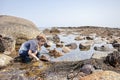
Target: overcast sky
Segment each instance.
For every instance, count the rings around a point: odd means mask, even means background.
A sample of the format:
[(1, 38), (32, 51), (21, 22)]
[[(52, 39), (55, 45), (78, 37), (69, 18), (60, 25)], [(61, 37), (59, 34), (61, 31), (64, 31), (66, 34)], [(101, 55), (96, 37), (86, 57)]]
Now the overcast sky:
[(0, 0), (0, 15), (10, 15), (24, 18), (30, 20), (34, 23), (39, 27), (49, 27), (60, 26), (58, 27), (67, 26), (94, 26), (111, 27), (120, 27), (120, 0)]

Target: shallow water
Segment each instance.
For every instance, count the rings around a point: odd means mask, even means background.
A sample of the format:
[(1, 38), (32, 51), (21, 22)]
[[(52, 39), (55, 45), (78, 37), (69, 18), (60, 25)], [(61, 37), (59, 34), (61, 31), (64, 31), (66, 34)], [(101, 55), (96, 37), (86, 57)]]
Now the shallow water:
[[(96, 46), (101, 45), (106, 43), (104, 42), (97, 44), (92, 45), (90, 49), (86, 51), (82, 51), (79, 49), (79, 45), (81, 42), (85, 42), (88, 40), (82, 40), (78, 41), (74, 40), (76, 36), (80, 35), (78, 34), (74, 33), (76, 34), (68, 34), (70, 35), (62, 34), (57, 35), (60, 37), (60, 41), (64, 42), (65, 45), (71, 43), (76, 43), (77, 45), (77, 49), (73, 50), (72, 49), (69, 53), (65, 53), (63, 56), (56, 58), (52, 57), (51, 60), (51, 61), (56, 62), (60, 62), (64, 61), (62, 62), (71, 61), (78, 61), (88, 59), (90, 59), (95, 50), (94, 49), (93, 50), (94, 46), (98, 45)], [(62, 52), (62, 49), (61, 48), (57, 48), (56, 46), (54, 43), (51, 47), (51, 49), (52, 49), (56, 48), (58, 50)]]

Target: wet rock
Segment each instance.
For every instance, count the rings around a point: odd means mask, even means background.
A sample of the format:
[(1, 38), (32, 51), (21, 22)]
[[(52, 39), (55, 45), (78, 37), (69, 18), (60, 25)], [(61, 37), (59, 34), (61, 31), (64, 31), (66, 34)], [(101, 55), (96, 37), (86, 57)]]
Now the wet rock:
[(116, 51), (115, 51), (112, 53), (108, 54), (105, 60), (105, 63), (107, 63), (114, 67), (120, 67), (120, 52)]
[(43, 45), (46, 47), (50, 47), (54, 44), (50, 41), (49, 41)]
[(86, 40), (93, 40), (93, 37), (90, 36), (86, 36)]
[(75, 43), (71, 43), (66, 45), (64, 45), (70, 48), (71, 49), (76, 49), (77, 48), (77, 44)]
[(6, 55), (2, 54), (0, 54), (0, 68), (1, 68), (8, 65), (9, 64), (10, 64), (13, 59), (13, 58), (10, 57)]
[(105, 44), (99, 47), (96, 46), (95, 45), (94, 50), (99, 51), (115, 51), (117, 49), (113, 49), (115, 48), (111, 45), (113, 44)]
[(93, 41), (86, 41), (88, 42), (83, 42), (79, 44), (79, 49), (82, 50), (89, 50), (92, 45), (93, 45)]
[(80, 80), (120, 80), (120, 74), (117, 73), (112, 71), (99, 71), (101, 72), (96, 72), (94, 73), (79, 79)]
[(56, 47), (63, 47), (63, 43), (56, 43)]
[(63, 53), (55, 49), (53, 50), (49, 50), (49, 52), (50, 56), (54, 56), (56, 58), (64, 55), (63, 54)]
[(40, 56), (40, 60), (45, 61), (50, 61), (50, 56), (47, 54), (43, 54)]
[(72, 50), (68, 47), (64, 47), (66, 46), (62, 47), (62, 52), (67, 53), (68, 53)]
[(85, 50), (89, 50), (90, 49), (90, 45), (88, 45), (80, 44), (79, 47), (81, 51)]

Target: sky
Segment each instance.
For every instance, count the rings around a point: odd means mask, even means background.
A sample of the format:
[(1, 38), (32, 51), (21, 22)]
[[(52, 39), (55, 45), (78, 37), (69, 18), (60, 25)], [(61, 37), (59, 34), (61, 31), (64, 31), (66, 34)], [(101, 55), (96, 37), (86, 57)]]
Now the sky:
[(95, 26), (108, 27), (112, 27), (119, 28), (120, 26), (120, 0), (0, 0), (0, 15), (8, 15), (15, 16), (27, 19), (33, 22), (38, 27), (71, 27), (88, 26)]

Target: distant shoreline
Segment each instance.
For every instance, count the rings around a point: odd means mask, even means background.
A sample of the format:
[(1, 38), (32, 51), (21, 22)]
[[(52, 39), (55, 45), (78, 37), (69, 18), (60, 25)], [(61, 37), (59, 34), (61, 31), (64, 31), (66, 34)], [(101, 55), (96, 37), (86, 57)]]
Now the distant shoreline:
[[(54, 28), (63, 29), (78, 29), (82, 28), (80, 29), (85, 28), (97, 28), (97, 29), (101, 28), (104, 29), (102, 28), (109, 29), (120, 29), (120, 28), (115, 27), (117, 28), (107, 27), (94, 26), (79, 26), (77, 27), (56, 27)], [(46, 29), (50, 29), (54, 27), (37, 27), (42, 30)]]

